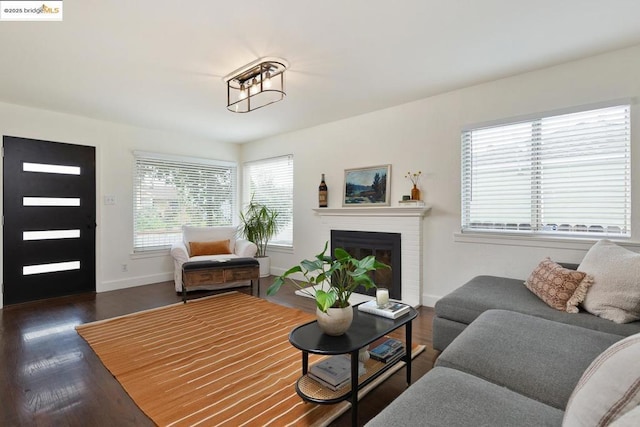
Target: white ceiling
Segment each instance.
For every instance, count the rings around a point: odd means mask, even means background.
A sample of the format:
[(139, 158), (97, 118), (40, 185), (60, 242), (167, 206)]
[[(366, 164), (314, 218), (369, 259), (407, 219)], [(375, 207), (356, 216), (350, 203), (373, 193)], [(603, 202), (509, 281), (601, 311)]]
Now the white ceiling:
[[(225, 2), (214, 0), (167, 1), (159, 0), (109, 1), (87, 0), (64, 0), (64, 22), (0, 22), (0, 101), (142, 126), (190, 133), (218, 141), (239, 143), (369, 112), (455, 89), (640, 43), (640, 0), (399, 0), (324, 0), (318, 1), (288, 0)], [(279, 56), (289, 61), (286, 100), (247, 114), (233, 114), (226, 109), (226, 90), (222, 76), (262, 56)]]

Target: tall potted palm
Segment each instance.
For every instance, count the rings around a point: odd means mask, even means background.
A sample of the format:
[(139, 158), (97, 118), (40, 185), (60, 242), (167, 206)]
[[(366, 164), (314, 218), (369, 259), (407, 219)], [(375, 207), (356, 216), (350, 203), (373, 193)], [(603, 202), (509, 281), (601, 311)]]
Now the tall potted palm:
[(270, 260), (266, 253), (268, 242), (279, 232), (280, 224), (278, 218), (278, 212), (261, 203), (257, 202), (252, 198), (245, 211), (240, 213), (240, 220), (239, 233), (257, 246), (256, 257), (260, 264), (260, 277), (267, 277), (270, 273)]
[[(273, 296), (288, 279), (296, 288), (316, 299), (316, 314), (319, 326), (327, 335), (342, 335), (347, 331), (351, 324), (353, 317), (353, 309), (350, 305), (349, 298), (356, 288), (361, 285), (368, 289), (376, 286), (369, 272), (384, 268), (390, 268), (389, 266), (376, 260), (374, 256), (370, 255), (359, 260), (355, 258), (342, 248), (335, 248), (333, 257), (327, 255), (328, 242), (326, 242), (323, 251), (312, 260), (302, 260), (300, 264), (290, 268), (282, 275), (276, 278), (266, 293)], [(302, 274), (306, 280), (302, 281), (295, 280), (290, 276), (297, 273)]]

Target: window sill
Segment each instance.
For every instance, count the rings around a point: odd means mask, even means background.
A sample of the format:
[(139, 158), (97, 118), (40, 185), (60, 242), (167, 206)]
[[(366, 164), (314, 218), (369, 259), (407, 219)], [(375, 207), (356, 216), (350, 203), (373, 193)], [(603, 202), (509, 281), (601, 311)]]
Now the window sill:
[(170, 254), (170, 249), (166, 249), (152, 250), (146, 251), (134, 252), (130, 253), (129, 257), (134, 260), (136, 259), (140, 259), (153, 258), (169, 256)]
[[(577, 250), (588, 250), (600, 238), (584, 238), (568, 237), (523, 235), (474, 232), (454, 233), (454, 242), (459, 243), (466, 243), (485, 244), (528, 247)], [(606, 238), (625, 248), (636, 251), (640, 250), (640, 242), (618, 239), (602, 236), (602, 238)]]

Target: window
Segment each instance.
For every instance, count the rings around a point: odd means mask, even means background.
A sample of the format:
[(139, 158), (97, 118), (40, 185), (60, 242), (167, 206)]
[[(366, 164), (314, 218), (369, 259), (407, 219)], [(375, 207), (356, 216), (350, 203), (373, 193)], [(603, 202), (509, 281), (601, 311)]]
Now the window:
[(169, 247), (172, 243), (181, 239), (182, 234), (181, 225), (206, 226), (232, 225), (236, 214), (236, 199), (237, 187), (236, 182), (237, 168), (235, 163), (211, 160), (179, 157), (143, 152), (135, 152), (134, 191), (134, 251), (156, 250)]
[(496, 232), (523, 233), (539, 233), (630, 236), (630, 105), (624, 105), (574, 113), (544, 117), (533, 120), (462, 131), (462, 231), (488, 230)]
[(272, 158), (244, 163), (244, 201), (246, 205), (253, 198), (256, 202), (261, 203), (277, 211), (281, 226), (279, 233), (268, 244), (293, 247), (293, 155)]

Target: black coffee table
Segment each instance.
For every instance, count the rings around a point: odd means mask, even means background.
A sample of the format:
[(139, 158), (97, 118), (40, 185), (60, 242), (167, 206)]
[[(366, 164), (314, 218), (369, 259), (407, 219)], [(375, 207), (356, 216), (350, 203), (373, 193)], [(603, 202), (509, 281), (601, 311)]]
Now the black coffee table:
[[(389, 319), (379, 316), (359, 311), (355, 306), (353, 322), (348, 331), (342, 336), (330, 336), (323, 333), (315, 321), (294, 328), (289, 335), (289, 340), (292, 345), (302, 351), (302, 377), (296, 382), (296, 391), (304, 400), (324, 404), (332, 404), (351, 398), (352, 424), (357, 425), (358, 390), (373, 381), (397, 363), (402, 361), (406, 363), (407, 384), (411, 384), (411, 370), (412, 320), (416, 318), (418, 314), (416, 310), (411, 307), (409, 313), (396, 319)], [(309, 353), (326, 355), (351, 354), (351, 385), (335, 391), (321, 386), (307, 376)], [(404, 357), (394, 362), (386, 363), (372, 361), (368, 362), (367, 373), (359, 378), (358, 373), (358, 356), (359, 350), (404, 325), (405, 327), (405, 345), (406, 353)]]

